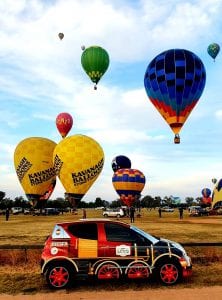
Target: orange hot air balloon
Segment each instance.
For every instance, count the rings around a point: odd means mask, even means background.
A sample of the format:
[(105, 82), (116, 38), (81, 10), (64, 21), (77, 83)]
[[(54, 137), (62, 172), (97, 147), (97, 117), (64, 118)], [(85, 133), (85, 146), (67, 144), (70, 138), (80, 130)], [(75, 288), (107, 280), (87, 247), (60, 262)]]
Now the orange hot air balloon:
[(67, 112), (63, 112), (58, 115), (56, 119), (56, 124), (57, 128), (60, 133), (62, 137), (62, 138), (66, 137), (69, 132), (71, 129), (73, 124), (73, 120), (72, 116), (68, 113)]

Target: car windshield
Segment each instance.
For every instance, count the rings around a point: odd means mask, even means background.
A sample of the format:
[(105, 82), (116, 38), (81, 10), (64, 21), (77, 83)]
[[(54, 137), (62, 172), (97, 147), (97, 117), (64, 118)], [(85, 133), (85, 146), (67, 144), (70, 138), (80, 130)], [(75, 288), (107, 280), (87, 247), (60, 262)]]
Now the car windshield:
[(134, 226), (130, 226), (130, 228), (136, 232), (152, 242), (152, 244), (156, 244), (159, 240), (153, 236), (136, 227)]

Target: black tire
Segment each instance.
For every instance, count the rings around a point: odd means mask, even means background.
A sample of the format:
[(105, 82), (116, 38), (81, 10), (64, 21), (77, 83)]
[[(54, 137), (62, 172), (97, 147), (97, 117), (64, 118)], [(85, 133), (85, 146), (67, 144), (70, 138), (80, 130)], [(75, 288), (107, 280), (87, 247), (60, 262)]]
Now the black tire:
[(160, 283), (167, 286), (174, 285), (181, 281), (182, 275), (182, 269), (178, 262), (176, 260), (168, 259), (169, 260), (165, 260), (158, 264), (157, 268), (156, 272), (157, 270), (158, 281), (159, 279)]
[(119, 214), (117, 214), (117, 218), (120, 218), (122, 216)]
[(64, 262), (59, 262), (59, 261), (49, 266), (45, 275), (46, 277), (47, 284), (48, 284), (50, 288), (55, 289), (63, 289), (69, 287), (71, 282), (73, 278), (74, 272), (72, 269), (72, 267), (68, 264)]
[(106, 214), (104, 214), (104, 217), (107, 218), (109, 216)]

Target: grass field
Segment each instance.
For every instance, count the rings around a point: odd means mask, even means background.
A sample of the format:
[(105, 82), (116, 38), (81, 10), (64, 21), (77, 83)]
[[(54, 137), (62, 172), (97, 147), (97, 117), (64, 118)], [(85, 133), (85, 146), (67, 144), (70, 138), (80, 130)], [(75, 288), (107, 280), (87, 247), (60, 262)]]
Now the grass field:
[[(162, 218), (158, 218), (158, 212), (153, 210), (149, 211), (143, 208), (140, 218), (135, 217), (135, 225), (151, 234), (175, 240), (182, 243), (189, 242), (222, 242), (222, 216), (190, 217), (189, 216), (187, 211), (185, 211), (183, 220), (178, 219), (180, 218), (177, 210), (172, 213), (166, 212), (162, 213)], [(77, 220), (82, 217), (82, 213), (80, 209), (77, 215), (69, 213), (62, 214), (57, 216), (49, 216), (11, 215), (9, 220), (7, 223), (4, 216), (0, 216), (0, 245), (9, 244), (19, 245), (43, 244), (46, 238), (51, 232), (55, 224), (59, 222), (67, 222)], [(102, 211), (99, 210), (87, 209), (87, 218), (102, 218)], [(120, 220), (128, 223), (130, 222), (129, 218), (122, 218)]]
[[(179, 219), (178, 211), (171, 213), (162, 213), (162, 218), (159, 218), (157, 211), (150, 211), (143, 209), (139, 218), (135, 217), (135, 225), (144, 230), (154, 235), (160, 236), (183, 243), (192, 242), (222, 242), (222, 216), (196, 217), (189, 217), (188, 212), (185, 211), (183, 220)], [(48, 290), (45, 281), (40, 274), (39, 260), (40, 260), (41, 249), (39, 250), (29, 250), (25, 253), (20, 250), (0, 250), (0, 293), (34, 293), (38, 291), (47, 292)], [(0, 245), (42, 245), (47, 237), (51, 232), (55, 224), (59, 222), (65, 222), (77, 220), (82, 217), (82, 213), (80, 209), (78, 214), (74, 215), (69, 213), (57, 216), (37, 216), (11, 215), (9, 221), (5, 221), (4, 216), (0, 216)], [(222, 278), (221, 274), (222, 266), (222, 247), (209, 247), (201, 248), (197, 247), (193, 248), (190, 247), (186, 249), (189, 255), (193, 258), (194, 272), (192, 277), (186, 282), (179, 285), (179, 287), (190, 286), (190, 287), (212, 285), (222, 285)], [(114, 284), (110, 283), (96, 283), (84, 282), (72, 288), (81, 291), (81, 289), (95, 290), (108, 289), (125, 289), (129, 288), (138, 289), (145, 289), (152, 287), (163, 288), (155, 283), (148, 284), (143, 282), (134, 283), (120, 282)], [(87, 210), (87, 218), (102, 218), (102, 212), (95, 210)], [(121, 221), (129, 223), (129, 218), (121, 218)]]

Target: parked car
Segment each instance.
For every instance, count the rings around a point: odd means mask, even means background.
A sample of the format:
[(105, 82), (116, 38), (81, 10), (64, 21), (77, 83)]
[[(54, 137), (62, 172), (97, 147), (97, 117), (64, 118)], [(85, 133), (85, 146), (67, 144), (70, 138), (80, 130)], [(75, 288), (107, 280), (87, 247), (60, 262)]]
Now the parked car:
[(24, 211), (24, 215), (28, 215), (31, 214), (31, 210), (29, 208), (25, 208)]
[(13, 215), (17, 215), (23, 212), (23, 211), (22, 207), (12, 207), (11, 210)]
[(103, 212), (103, 216), (106, 217), (115, 217), (119, 218), (124, 216), (125, 214), (122, 208), (117, 208), (113, 209), (107, 209)]
[(190, 210), (189, 216), (208, 216), (209, 214), (209, 210), (205, 208), (202, 208), (197, 206), (196, 208)]
[(191, 260), (182, 246), (176, 242), (161, 238), (155, 237), (134, 226), (118, 221), (114, 221), (106, 219), (81, 219), (80, 221), (61, 223), (56, 224), (51, 234), (46, 240), (41, 257), (41, 270), (49, 286), (56, 289), (66, 288), (76, 280), (92, 278), (100, 280), (107, 280), (124, 278), (134, 280), (141, 279), (145, 280), (154, 277), (165, 285), (172, 285), (177, 283), (184, 278), (190, 276), (192, 272), (192, 267)]
[(60, 213), (60, 211), (58, 209), (54, 208), (45, 208), (42, 212), (43, 215), (59, 215)]
[(166, 207), (162, 207), (161, 210), (163, 212), (174, 212), (174, 209), (170, 207), (164, 206)]

